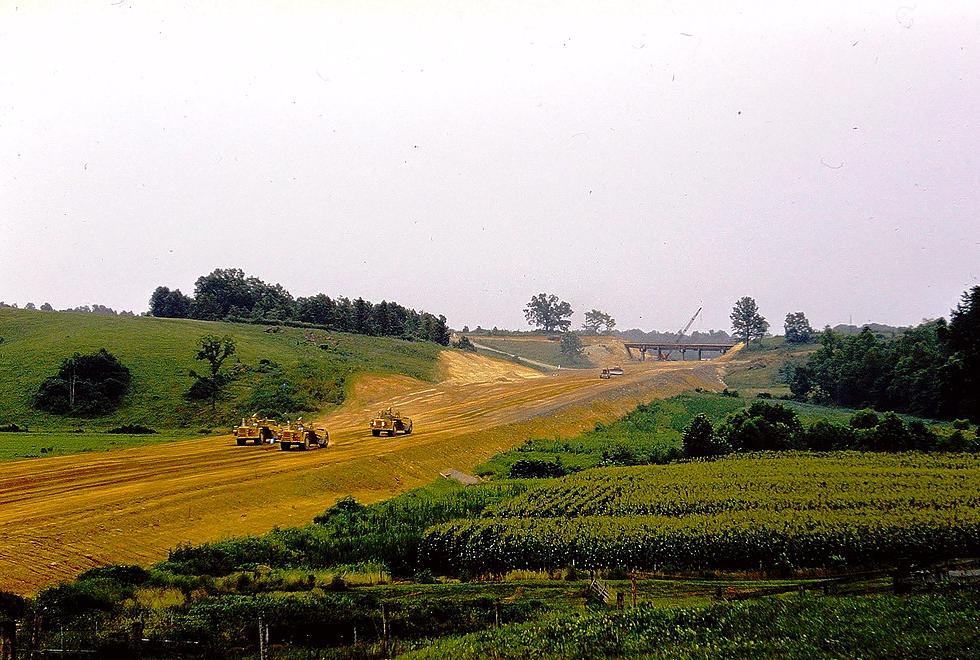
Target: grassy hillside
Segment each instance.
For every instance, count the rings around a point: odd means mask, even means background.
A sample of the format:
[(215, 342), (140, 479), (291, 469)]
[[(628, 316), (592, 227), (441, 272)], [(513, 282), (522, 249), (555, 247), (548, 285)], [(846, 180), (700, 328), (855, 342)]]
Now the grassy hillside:
[[(284, 395), (302, 408), (317, 410), (341, 403), (352, 375), (361, 372), (391, 372), (428, 380), (434, 379), (439, 345), (322, 331), (176, 319), (104, 316), (89, 314), (0, 309), (0, 403), (0, 426), (12, 423), (35, 430), (70, 430), (101, 431), (125, 424), (142, 424), (159, 430), (184, 428), (192, 431), (214, 425), (226, 426), (263, 400)], [(89, 353), (102, 348), (115, 355), (132, 373), (131, 388), (119, 409), (108, 415), (90, 418), (55, 415), (33, 409), (32, 399), (41, 381), (56, 374), (61, 361), (76, 352)], [(233, 336), (238, 350), (225, 364), (237, 376), (213, 413), (208, 404), (188, 400), (185, 395), (192, 382), (188, 370), (206, 371), (206, 365), (195, 359), (201, 337), (208, 333)]]
[[(587, 358), (583, 357), (572, 362), (560, 352), (560, 342), (543, 337), (532, 337), (512, 338), (473, 336), (472, 341), (489, 347), (505, 353), (556, 366), (586, 368), (594, 366)], [(490, 354), (496, 357), (500, 355)]]
[(752, 396), (760, 392), (768, 392), (775, 396), (788, 395), (790, 391), (788, 385), (784, 382), (779, 370), (789, 362), (805, 363), (809, 356), (819, 348), (819, 343), (796, 344), (786, 343), (782, 336), (768, 338), (752, 343), (731, 361), (724, 379), (727, 385), (745, 395)]

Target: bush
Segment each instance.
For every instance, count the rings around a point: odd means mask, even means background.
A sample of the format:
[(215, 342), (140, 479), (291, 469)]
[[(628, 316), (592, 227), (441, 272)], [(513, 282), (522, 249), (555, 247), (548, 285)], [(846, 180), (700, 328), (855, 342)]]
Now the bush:
[(826, 420), (819, 420), (808, 428), (802, 436), (802, 442), (805, 448), (816, 451), (833, 451), (853, 448), (855, 444), (855, 433), (850, 427), (832, 423)]
[(800, 445), (803, 428), (794, 411), (779, 404), (773, 404), (763, 401), (757, 401), (746, 410), (737, 412), (729, 416), (718, 430), (718, 435), (726, 441), (730, 447), (737, 451), (778, 451), (795, 448)]
[(20, 427), (16, 424), (11, 424), (0, 426), (0, 432), (28, 432), (28, 427)]
[(730, 452), (731, 448), (726, 441), (717, 436), (709, 420), (703, 413), (699, 413), (683, 431), (683, 448), (684, 456), (690, 458), (720, 455)]
[(42, 382), (34, 398), (34, 404), (38, 409), (61, 414), (69, 413), (88, 415), (104, 414), (117, 408), (130, 387), (132, 373), (104, 348), (95, 353), (87, 355), (74, 354), (72, 358), (63, 360), (56, 376), (49, 377)]
[(920, 420), (913, 420), (908, 425), (908, 430), (910, 438), (910, 448), (922, 451), (927, 451), (935, 449), (937, 445), (938, 439), (937, 435)]
[(106, 431), (106, 433), (113, 434), (155, 434), (159, 432), (151, 428), (140, 425), (123, 425)]
[(721, 393), (721, 395), (726, 397), (737, 398), (740, 396), (738, 390), (730, 390), (726, 387)]
[(15, 620), (24, 616), (27, 611), (27, 600), (19, 595), (0, 590), (0, 621), (7, 620)]
[(477, 350), (473, 343), (465, 336), (461, 336), (458, 342), (453, 343), (452, 346), (458, 349), (470, 352), (476, 352)]
[(561, 464), (560, 460), (557, 456), (554, 461), (548, 461), (536, 459), (522, 459), (517, 461), (510, 467), (510, 478), (551, 478), (564, 476), (569, 473), (568, 469)]
[(145, 569), (136, 565), (108, 565), (110, 566), (97, 567), (89, 570), (81, 574), (77, 580), (104, 579), (111, 580), (121, 585), (130, 586), (139, 586), (144, 584), (149, 580), (150, 576), (149, 572)]
[(879, 424), (879, 416), (872, 410), (867, 408), (858, 411), (853, 414), (849, 422), (850, 428), (859, 429), (873, 429)]
[(881, 419), (869, 437), (871, 441), (870, 448), (876, 451), (903, 451), (912, 448), (911, 436), (903, 421), (894, 412), (888, 412)]
[(314, 518), (313, 522), (317, 524), (326, 524), (332, 519), (338, 516), (355, 516), (365, 511), (366, 509), (365, 505), (358, 503), (350, 494), (337, 500), (337, 502), (323, 513)]
[(941, 451), (954, 452), (964, 452), (972, 449), (972, 443), (966, 437), (962, 430), (955, 430), (952, 434), (941, 439), (938, 443), (938, 447)]
[(966, 419), (955, 419), (952, 423), (953, 428), (959, 430), (969, 430), (971, 426), (970, 421)]

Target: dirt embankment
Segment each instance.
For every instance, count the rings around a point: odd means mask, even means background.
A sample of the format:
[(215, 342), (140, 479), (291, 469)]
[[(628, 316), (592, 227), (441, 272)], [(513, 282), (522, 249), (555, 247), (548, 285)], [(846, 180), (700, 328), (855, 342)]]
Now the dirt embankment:
[[(697, 387), (721, 388), (717, 365), (707, 362), (625, 364), (627, 375), (611, 380), (598, 380), (596, 370), (568, 371), (545, 375), (518, 365), (481, 356), (448, 351), (441, 354), (443, 380), (435, 385), (403, 377), (362, 377), (346, 404), (323, 420), (330, 431), (331, 447), (313, 452), (283, 452), (274, 446), (236, 446), (231, 436), (205, 438), (119, 451), (5, 463), (0, 478), (0, 589), (26, 594), (92, 567), (112, 563), (151, 563), (161, 559), (178, 543), (198, 543), (228, 536), (261, 533), (274, 527), (304, 524), (342, 495), (351, 494), (363, 502), (377, 501), (428, 482), (449, 466), (468, 471), (493, 454), (515, 446), (527, 438), (574, 433), (619, 416), (640, 402)], [(366, 423), (379, 408), (393, 404), (415, 419), (415, 432), (409, 436), (373, 438)]]

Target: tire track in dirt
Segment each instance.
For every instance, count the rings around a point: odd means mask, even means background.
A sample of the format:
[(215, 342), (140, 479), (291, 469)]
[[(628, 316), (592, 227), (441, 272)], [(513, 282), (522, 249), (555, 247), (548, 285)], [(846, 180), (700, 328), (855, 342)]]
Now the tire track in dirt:
[[(0, 474), (0, 589), (26, 594), (92, 567), (109, 563), (149, 563), (163, 559), (174, 546), (306, 523), (339, 497), (350, 493), (363, 502), (378, 501), (435, 479), (447, 466), (469, 470), (493, 454), (516, 445), (527, 438), (571, 434), (621, 415), (638, 403), (695, 387), (719, 388), (718, 366), (708, 362), (632, 364), (621, 378), (600, 381), (595, 370), (546, 374), (490, 358), (447, 351), (441, 357), (443, 380), (436, 385), (398, 376), (360, 378), (345, 405), (323, 419), (330, 432), (330, 448), (308, 452), (284, 452), (273, 446), (237, 446), (230, 436), (203, 438), (117, 451), (7, 462)], [(416, 432), (409, 436), (372, 438), (366, 422), (379, 408), (392, 404), (414, 418)]]

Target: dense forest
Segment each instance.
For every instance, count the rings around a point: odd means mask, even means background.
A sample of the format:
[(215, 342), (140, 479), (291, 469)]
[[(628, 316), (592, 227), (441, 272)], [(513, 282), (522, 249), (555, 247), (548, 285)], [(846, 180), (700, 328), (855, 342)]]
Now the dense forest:
[(157, 317), (248, 322), (301, 322), (333, 330), (368, 335), (431, 341), (448, 346), (450, 335), (445, 317), (407, 308), (395, 302), (384, 301), (374, 304), (359, 297), (353, 301), (345, 297), (333, 299), (324, 294), (295, 298), (280, 284), (270, 285), (255, 277), (246, 277), (242, 269), (218, 269), (197, 279), (193, 298), (164, 286), (157, 287), (150, 299), (150, 315)]
[(980, 285), (963, 294), (961, 301), (951, 313), (949, 323), (944, 318), (928, 322), (906, 331), (895, 339), (884, 339), (867, 327), (856, 335), (844, 336), (826, 329), (820, 339), (821, 346), (806, 362), (790, 370), (789, 379), (793, 394), (802, 398), (807, 396), (851, 407), (865, 407), (911, 413), (919, 416), (944, 419), (967, 418), (977, 421), (980, 417)]

